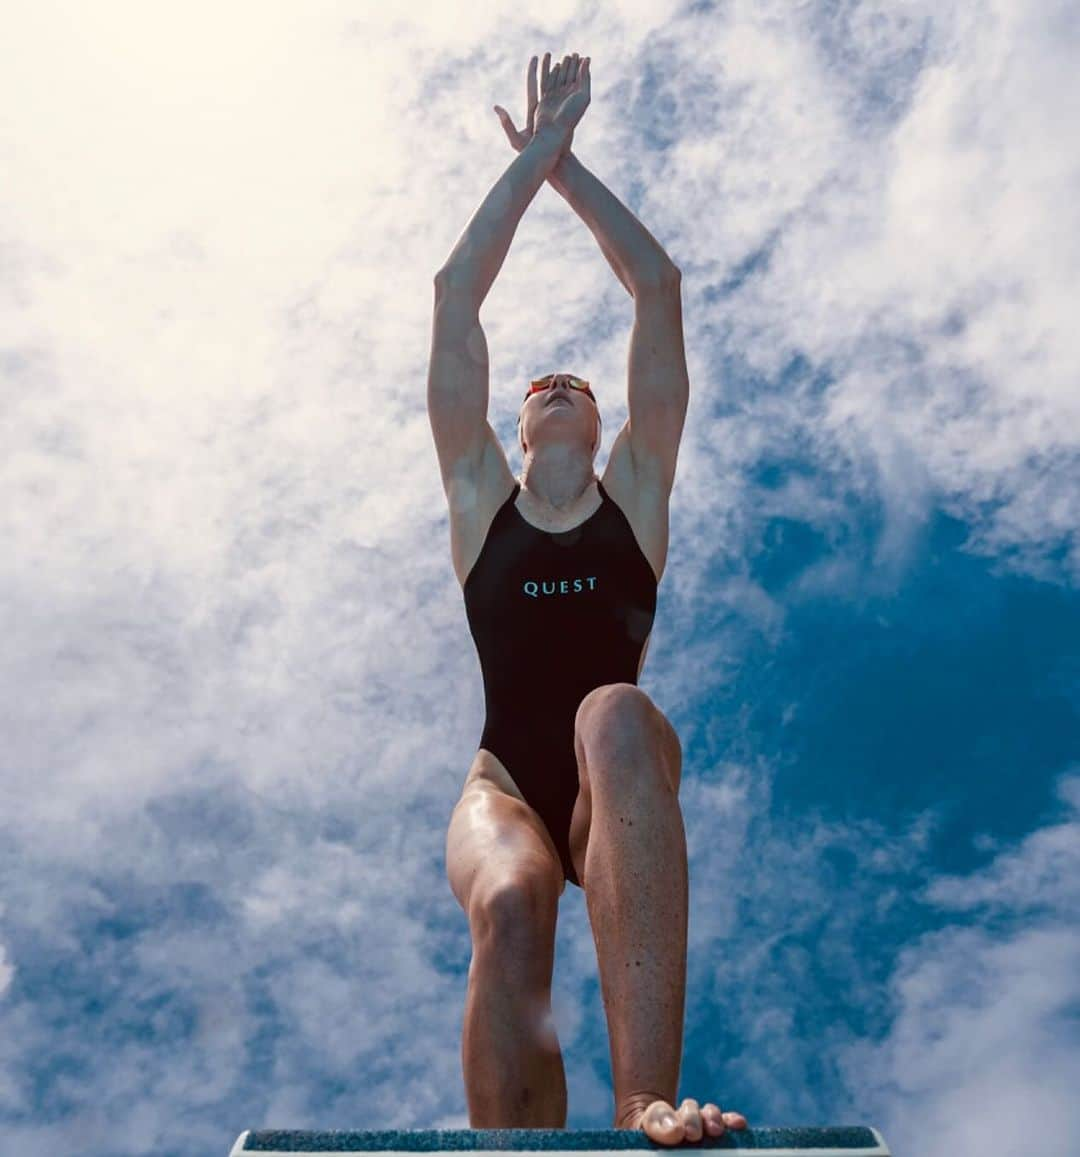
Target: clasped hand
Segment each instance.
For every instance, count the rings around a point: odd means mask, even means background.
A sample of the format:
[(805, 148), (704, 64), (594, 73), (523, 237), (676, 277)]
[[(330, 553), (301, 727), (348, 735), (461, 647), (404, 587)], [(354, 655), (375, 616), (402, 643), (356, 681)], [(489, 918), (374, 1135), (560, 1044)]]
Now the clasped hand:
[(527, 80), (527, 120), (522, 130), (518, 132), (506, 110), (497, 104), (494, 108), (512, 145), (519, 153), (538, 130), (552, 124), (568, 134), (564, 152), (569, 150), (575, 127), (585, 113), (591, 98), (590, 71), (590, 57), (580, 58), (577, 53), (565, 56), (562, 63), (551, 70), (549, 66), (551, 53), (544, 54), (539, 100), (537, 88), (537, 57), (531, 57)]

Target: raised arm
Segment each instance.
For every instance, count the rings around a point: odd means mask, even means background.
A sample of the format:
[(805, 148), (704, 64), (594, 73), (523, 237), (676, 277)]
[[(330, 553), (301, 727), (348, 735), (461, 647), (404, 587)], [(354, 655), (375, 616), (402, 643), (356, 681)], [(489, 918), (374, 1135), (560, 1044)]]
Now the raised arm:
[(574, 128), (584, 114), (590, 100), (589, 68), (569, 68), (570, 57), (549, 73), (547, 53), (545, 57), (542, 91), (536, 110), (535, 130), (527, 147), (523, 148), (491, 190), (469, 223), (436, 279), (436, 287), (442, 281), (448, 289), (467, 289), (478, 307), (489, 291), (504, 261), (521, 217), (572, 138)]
[[(645, 226), (567, 148), (547, 178), (588, 226), (617, 277), (634, 299), (635, 315), (628, 360), (628, 423), (616, 438), (611, 451), (612, 460), (629, 450), (640, 487), (666, 499), (673, 487), (680, 441), (688, 408), (689, 388), (682, 323), (681, 272)], [(527, 121), (519, 133), (504, 108), (494, 106), (512, 146), (522, 152), (529, 147), (537, 121), (536, 57), (530, 63), (527, 84)]]
[(467, 511), (476, 507), (477, 480), (488, 452), (501, 449), (487, 418), (489, 395), (489, 365), (486, 339), (478, 318), (480, 307), (504, 261), (517, 226), (525, 210), (566, 145), (589, 102), (588, 76), (568, 78), (568, 71), (558, 68), (549, 76), (545, 61), (544, 94), (537, 114), (537, 131), (528, 149), (522, 149), (477, 210), (444, 266), (435, 275), (435, 303), (428, 380), (428, 410), (444, 485), (452, 510)]
[[(589, 228), (616, 275), (631, 295), (639, 288), (667, 279), (676, 271), (675, 265), (660, 244), (636, 217), (567, 147), (547, 175), (548, 180)], [(527, 78), (527, 120), (520, 133), (504, 108), (494, 106), (512, 146), (521, 153), (534, 137), (538, 102), (536, 76), (537, 57), (532, 57)], [(571, 75), (578, 66), (578, 58), (569, 56)]]
[(644, 286), (653, 285), (677, 273), (677, 267), (660, 244), (630, 210), (568, 149), (547, 176), (549, 181), (589, 228), (616, 275), (631, 295)]
[(527, 148), (523, 149), (491, 189), (469, 222), (444, 265), (436, 276), (435, 287), (468, 291), (476, 308), (483, 302), (504, 262), (521, 217), (554, 166), (568, 138), (567, 132), (553, 126), (535, 133)]

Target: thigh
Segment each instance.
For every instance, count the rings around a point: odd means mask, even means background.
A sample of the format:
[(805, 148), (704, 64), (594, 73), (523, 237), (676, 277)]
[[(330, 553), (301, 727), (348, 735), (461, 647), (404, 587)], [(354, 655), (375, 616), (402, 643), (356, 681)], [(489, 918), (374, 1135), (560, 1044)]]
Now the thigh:
[[(659, 745), (655, 750), (661, 754), (661, 759), (673, 789), (677, 794), (680, 786), (682, 762), (682, 747), (678, 734), (668, 718), (644, 691), (634, 685), (615, 684), (625, 709), (634, 712), (637, 717), (650, 720), (659, 738)], [(582, 728), (591, 725), (582, 721), (581, 708), (575, 723), (575, 752), (579, 784), (579, 788), (570, 823), (569, 839), (571, 860), (580, 885), (584, 889), (584, 869), (592, 816), (592, 798)], [(583, 708), (587, 702), (594, 703), (604, 702), (602, 696), (609, 691), (607, 686), (600, 686), (583, 700)], [(611, 725), (612, 716), (607, 714), (607, 725)], [(592, 734), (597, 734), (593, 723)], [(606, 702), (611, 703), (610, 694)]]
[(475, 760), (450, 821), (446, 845), (446, 871), (452, 891), (468, 916), (475, 905), (489, 901), (496, 892), (514, 884), (557, 900), (566, 886), (560, 856), (544, 823), (524, 799), (502, 764), (491, 754), (481, 750)]

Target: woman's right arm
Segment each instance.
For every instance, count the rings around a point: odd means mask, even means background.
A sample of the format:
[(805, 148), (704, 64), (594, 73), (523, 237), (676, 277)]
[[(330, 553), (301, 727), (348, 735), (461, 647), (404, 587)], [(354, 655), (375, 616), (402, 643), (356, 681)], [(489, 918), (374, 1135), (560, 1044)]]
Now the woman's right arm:
[(504, 261), (519, 222), (529, 204), (556, 164), (572, 135), (572, 131), (550, 123), (537, 131), (492, 188), (466, 227), (449, 257), (435, 278), (436, 288), (467, 291), (473, 298), (477, 309), (487, 295)]

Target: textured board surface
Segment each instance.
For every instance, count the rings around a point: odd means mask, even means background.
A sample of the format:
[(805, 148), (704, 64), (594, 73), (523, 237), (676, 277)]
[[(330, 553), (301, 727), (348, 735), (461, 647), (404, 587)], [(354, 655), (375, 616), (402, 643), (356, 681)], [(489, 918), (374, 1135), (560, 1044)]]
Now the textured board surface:
[(781, 1157), (891, 1157), (879, 1132), (866, 1126), (839, 1126), (831, 1127), (765, 1127), (737, 1131), (676, 1146), (656, 1145), (641, 1130), (553, 1130), (531, 1129), (497, 1130), (422, 1130), (344, 1131), (248, 1130), (238, 1138), (230, 1157), (259, 1154), (263, 1157), (285, 1157), (292, 1154), (326, 1152), (348, 1155), (379, 1153), (386, 1157), (427, 1152), (472, 1153), (498, 1151), (510, 1153), (544, 1151), (551, 1157), (630, 1150), (690, 1149), (749, 1150)]

